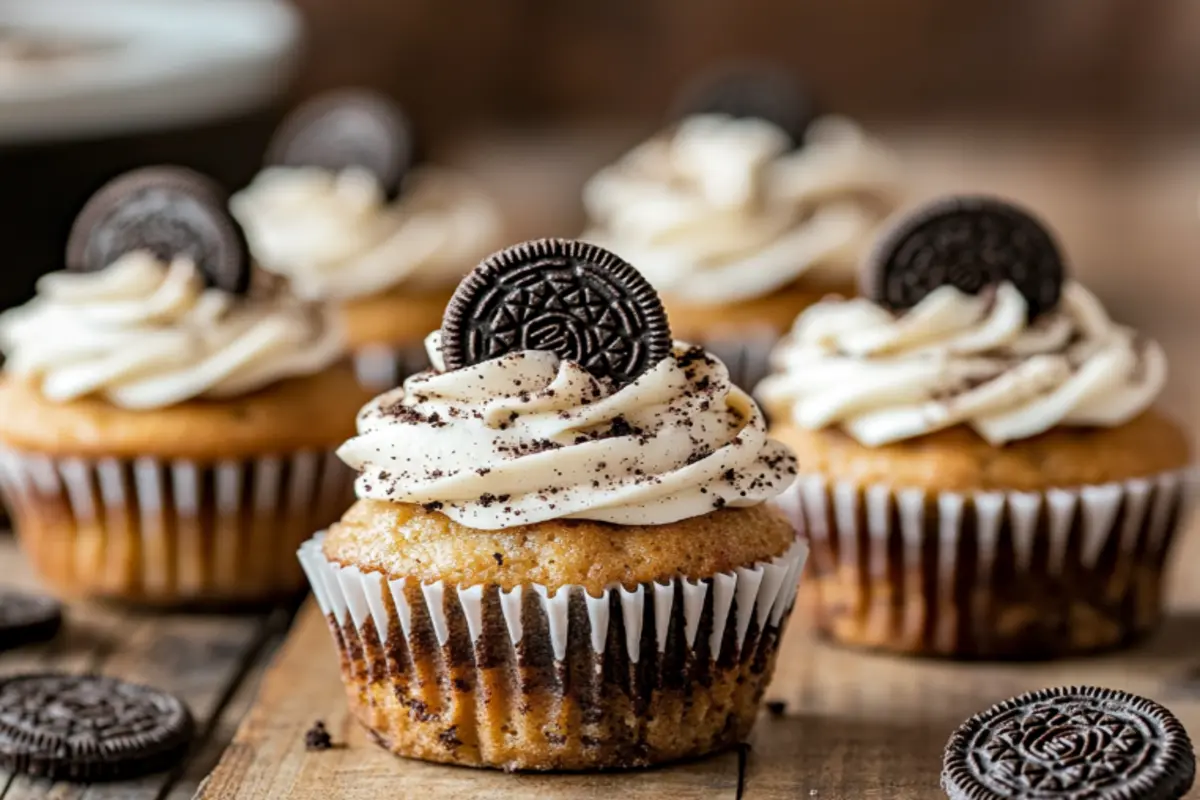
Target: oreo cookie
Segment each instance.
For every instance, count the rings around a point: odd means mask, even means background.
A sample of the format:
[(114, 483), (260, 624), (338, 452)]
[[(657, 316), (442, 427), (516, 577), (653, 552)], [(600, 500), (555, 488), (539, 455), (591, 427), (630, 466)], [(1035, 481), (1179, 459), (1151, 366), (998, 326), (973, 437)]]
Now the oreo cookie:
[(547, 239), (522, 243), (490, 256), (462, 281), (446, 310), (441, 333), (442, 354), (447, 369), (457, 369), (515, 352), (530, 350), (548, 351), (578, 363), (596, 377), (616, 386), (627, 384), (671, 353), (672, 339), (663, 307), (657, 293), (639, 272), (617, 256), (601, 248), (578, 241)]
[(723, 114), (738, 118), (758, 118), (773, 123), (787, 134), (795, 148), (803, 145), (808, 127), (818, 115), (817, 107), (812, 98), (795, 77), (784, 70), (762, 65), (727, 66), (700, 76), (681, 90), (672, 110), (673, 117), (677, 119), (696, 114)]
[(74, 223), (67, 245), (67, 267), (79, 271), (93, 271), (105, 268), (126, 253), (145, 249), (166, 262), (181, 255), (191, 258), (210, 285), (237, 295), (249, 289), (251, 273), (247, 242), (241, 228), (227, 210), (228, 197), (222, 188), (210, 179), (186, 168), (159, 166), (140, 169), (122, 175), (105, 185), (87, 202)]
[(1093, 687), (1070, 687), (1035, 691), (1003, 702), (968, 720), (951, 736), (944, 754), (942, 785), (951, 800), (998, 800), (1002, 798), (1074, 800), (1178, 800), (1191, 788), (1196, 771), (1192, 743), (1179, 721), (1165, 708), (1152, 701), (1120, 691)]
[(883, 306), (899, 312), (913, 307), (938, 287), (951, 285), (971, 295), (1003, 282), (1011, 282), (1026, 299), (1031, 319), (1058, 306), (1066, 271), (1059, 246), (1047, 228), (1029, 212), (1007, 201), (985, 196), (954, 196), (934, 201), (907, 214), (882, 235), (864, 265), (860, 280), (860, 293)]
[(48, 597), (12, 591), (0, 591), (0, 651), (53, 639), (62, 627), (62, 605)]
[(185, 753), (194, 735), (194, 722), (186, 706), (174, 696), (151, 688), (96, 675), (34, 674), (0, 679), (0, 768), (34, 777), (82, 783), (129, 779), (174, 767)]
[(394, 199), (399, 193), (404, 177), (416, 160), (417, 145), (412, 126), (403, 111), (387, 97), (367, 90), (355, 89), (337, 91), (321, 95), (301, 105), (286, 118), (277, 130), (267, 151), (266, 162), (271, 165), (296, 167), (309, 166), (337, 172), (353, 166), (365, 169), (375, 175), (387, 196)]

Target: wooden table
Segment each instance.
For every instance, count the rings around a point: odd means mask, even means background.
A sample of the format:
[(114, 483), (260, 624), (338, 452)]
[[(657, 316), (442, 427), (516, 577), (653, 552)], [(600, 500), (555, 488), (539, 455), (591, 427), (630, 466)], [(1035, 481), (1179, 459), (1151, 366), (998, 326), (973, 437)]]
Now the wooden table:
[[(197, 721), (199, 736), (188, 760), (175, 771), (129, 782), (89, 786), (53, 783), (0, 772), (0, 800), (188, 800), (224, 750), (250, 704), (264, 670), (289, 624), (291, 609), (279, 608), (238, 616), (150, 614), (90, 605), (71, 605), (67, 610), (65, 627), (54, 642), (0, 653), (0, 676), (32, 671), (96, 672), (152, 685), (177, 694), (189, 705)], [(7, 587), (37, 589), (32, 576), (9, 534), (0, 536), (0, 583)]]
[[(966, 664), (900, 659), (846, 651), (813, 641), (799, 607), (785, 638), (768, 698), (786, 702), (784, 717), (762, 713), (744, 763), (735, 752), (675, 767), (638, 772), (595, 775), (516, 775), (426, 764), (397, 758), (372, 743), (348, 712), (325, 619), (311, 602), (300, 612), (288, 641), (263, 682), (260, 698), (199, 795), (202, 800), (263, 800), (267, 798), (373, 800), (383, 797), (468, 798), (711, 798), (857, 800), (868, 798), (930, 800), (945, 797), (938, 787), (941, 751), (952, 730), (965, 718), (1006, 697), (1041, 687), (1084, 683), (1121, 688), (1157, 699), (1169, 706), (1200, 741), (1200, 581), (1194, 580), (1200, 560), (1200, 531), (1194, 526), (1176, 561), (1174, 613), (1153, 640), (1130, 653), (1037, 665)], [(339, 747), (325, 752), (305, 752), (304, 733), (317, 719), (324, 721)], [(1200, 787), (1187, 797), (1200, 798)]]

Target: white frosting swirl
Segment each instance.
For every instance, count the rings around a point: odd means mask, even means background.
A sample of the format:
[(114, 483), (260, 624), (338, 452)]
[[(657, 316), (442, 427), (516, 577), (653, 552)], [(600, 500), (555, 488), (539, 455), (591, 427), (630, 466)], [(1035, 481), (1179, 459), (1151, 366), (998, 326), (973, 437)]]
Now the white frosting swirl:
[(992, 445), (1037, 435), (1056, 426), (1118, 426), (1148, 409), (1163, 387), (1167, 376), (1166, 358), (1160, 346), (1111, 321), (1097, 298), (1080, 284), (1066, 283), (1059, 307), (1028, 323), (1026, 300), (1012, 284), (1003, 284), (990, 296), (971, 296), (949, 286), (937, 289), (907, 313), (895, 315), (864, 299), (824, 301), (804, 312), (773, 355), (777, 372), (763, 381), (756, 390), (769, 409), (790, 415), (795, 424), (811, 430), (837, 424), (863, 445), (876, 446), (967, 423)]
[(402, 196), (389, 204), (375, 178), (364, 170), (350, 169), (337, 173), (315, 168), (275, 168), (264, 169), (252, 183), (231, 198), (230, 209), (245, 228), (256, 262), (265, 269), (288, 277), (298, 295), (306, 299), (346, 299), (372, 295), (400, 285), (417, 290), (454, 286), (468, 270), (500, 245), (501, 225), (496, 205), (468, 179), (446, 169), (424, 168), (407, 177)]
[(730, 383), (726, 367), (700, 349), (677, 344), (673, 354), (618, 391), (607, 388), (577, 364), (544, 351), (519, 352), (459, 370), (443, 373), (436, 334), (427, 343), (436, 370), (409, 378), (402, 387), (374, 399), (358, 416), (360, 435), (343, 445), (338, 455), (361, 473), (356, 485), (360, 498), (423, 504), (475, 529), (497, 529), (561, 518), (591, 519), (623, 524), (662, 524), (705, 514), (719, 507), (756, 505), (782, 492), (796, 473), (795, 458), (783, 444), (767, 438), (763, 416), (752, 399)]
[(812, 123), (806, 146), (792, 150), (786, 133), (762, 119), (737, 119), (720, 115), (697, 115), (684, 120), (670, 133), (651, 139), (593, 177), (584, 190), (584, 202), (594, 227), (584, 238), (610, 249), (636, 265), (659, 291), (674, 297), (701, 303), (721, 303), (765, 296), (805, 276), (817, 282), (845, 281), (861, 249), (866, 246), (877, 223), (897, 204), (898, 171), (891, 155), (848, 120), (829, 116)]
[(271, 299), (245, 299), (206, 286), (191, 260), (180, 258), (167, 265), (146, 252), (126, 254), (104, 270), (90, 273), (60, 272), (46, 275), (38, 282), (36, 299), (0, 316), (0, 345), (7, 354), (6, 372), (40, 381), (41, 394), (53, 401), (63, 402), (94, 394), (128, 409), (157, 408), (200, 397), (219, 398), (249, 393), (281, 379), (320, 372), (343, 355), (344, 333), (328, 311), (282, 296)]

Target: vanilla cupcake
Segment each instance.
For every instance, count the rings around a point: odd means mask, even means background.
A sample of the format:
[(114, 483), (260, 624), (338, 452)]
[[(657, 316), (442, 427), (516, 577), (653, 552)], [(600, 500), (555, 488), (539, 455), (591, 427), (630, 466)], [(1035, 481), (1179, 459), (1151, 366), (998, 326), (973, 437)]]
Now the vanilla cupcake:
[(797, 450), (802, 476), (785, 500), (813, 546), (819, 629), (836, 641), (909, 653), (988, 658), (1052, 658), (1127, 645), (1150, 631), (1161, 617), (1163, 568), (1182, 522), (1192, 470), (1185, 432), (1152, 407), (1168, 376), (1165, 356), (1159, 345), (1112, 321), (1095, 295), (1066, 276), (1057, 245), (1047, 230), (1021, 209), (995, 199), (965, 197), (935, 201), (899, 223), (866, 265), (864, 300), (829, 299), (803, 313), (774, 354), (775, 371), (757, 390), (776, 423), (774, 434)]
[(348, 366), (334, 366), (345, 354), (344, 334), (328, 311), (292, 298), (280, 284), (252, 286), (244, 241), (215, 184), (187, 170), (151, 167), (116, 179), (89, 201), (72, 231), (67, 271), (44, 276), (31, 303), (0, 315), (0, 343), (8, 356), (0, 383), (0, 482), (14, 515), (20, 543), (43, 578), (60, 594), (169, 605), (262, 601), (288, 596), (303, 588), (303, 576), (287, 556), (318, 526), (336, 519), (352, 497), (352, 477), (331, 452), (353, 429), (353, 411), (366, 397)]
[(801, 310), (831, 292), (851, 292), (855, 266), (880, 221), (899, 204), (899, 175), (893, 155), (848, 119), (830, 116), (813, 117), (809, 103), (793, 86), (756, 75), (731, 75), (711, 83), (685, 102), (681, 120), (594, 175), (582, 195), (590, 226), (583, 238), (611, 249), (638, 266), (663, 297), (676, 336), (702, 344), (725, 359), (736, 382), (748, 387), (764, 375), (769, 349)]
[(337, 524), (305, 545), (300, 554), (341, 654), (342, 673), (352, 710), (377, 741), (397, 754), (419, 759), (513, 770), (598, 769), (642, 766), (702, 755), (734, 745), (749, 732), (769, 676), (806, 552), (783, 515), (768, 503), (794, 479), (795, 461), (786, 447), (766, 437), (764, 418), (750, 397), (730, 383), (726, 367), (699, 348), (672, 342), (658, 298), (635, 270), (607, 252), (575, 242), (546, 240), (513, 247), (486, 260), (460, 287), (429, 347), (434, 367), (369, 403), (359, 416), (359, 434), (339, 451), (358, 472), (358, 502)]
[(363, 91), (342, 91), (319, 97), (300, 108), (280, 126), (268, 155), (268, 165), (247, 187), (232, 198), (231, 208), (246, 230), (254, 260), (263, 268), (288, 278), (297, 296), (338, 305), (360, 380), (371, 389), (393, 388), (405, 376), (427, 366), (422, 342), (427, 331), (439, 324), (443, 309), (458, 281), (485, 255), (499, 246), (502, 229), (499, 211), (489, 196), (468, 177), (446, 167), (414, 166), (414, 138), (405, 116), (386, 98)]

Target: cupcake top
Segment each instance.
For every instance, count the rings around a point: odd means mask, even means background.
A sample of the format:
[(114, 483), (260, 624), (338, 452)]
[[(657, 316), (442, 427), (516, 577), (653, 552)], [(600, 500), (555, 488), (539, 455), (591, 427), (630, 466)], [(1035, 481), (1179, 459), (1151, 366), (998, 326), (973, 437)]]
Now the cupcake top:
[(995, 198), (959, 197), (935, 201), (905, 218), (881, 242), (865, 266), (862, 299), (829, 299), (805, 311), (773, 354), (775, 371), (756, 390), (771, 411), (805, 429), (836, 427), (870, 447), (917, 437), (957, 425), (968, 425), (993, 446), (1033, 436), (1058, 426), (1119, 426), (1149, 409), (1167, 381), (1166, 359), (1160, 345), (1111, 320), (1096, 297), (1080, 284), (1066, 278), (1058, 247), (1047, 230), (1025, 211)]
[(307, 299), (346, 299), (373, 295), (396, 287), (417, 291), (454, 287), (471, 264), (496, 247), (502, 226), (497, 206), (472, 180), (452, 170), (427, 166), (412, 168), (414, 147), (411, 129), (401, 111), (383, 97), (362, 92), (341, 92), (321, 97), (298, 109), (279, 129), (268, 155), (270, 165), (231, 200), (231, 210), (245, 227), (254, 258), (264, 269), (288, 277), (298, 295)]
[(780, 493), (796, 474), (795, 458), (785, 446), (766, 437), (764, 417), (750, 397), (730, 383), (726, 367), (701, 349), (671, 342), (660, 302), (638, 273), (611, 253), (576, 242), (545, 240), (512, 247), (488, 259), (458, 288), (442, 329), (427, 340), (434, 369), (409, 378), (402, 387), (375, 398), (359, 415), (359, 436), (344, 444), (338, 455), (361, 473), (357, 485), (359, 497), (424, 505), (472, 528), (499, 529), (557, 519), (587, 519), (629, 525), (661, 524), (702, 515), (719, 508), (755, 505)]
[(650, 139), (595, 175), (585, 187), (583, 200), (592, 226), (583, 238), (609, 248), (638, 265), (654, 286), (670, 297), (703, 304), (735, 302), (769, 295), (803, 278), (818, 286), (843, 285), (852, 279), (852, 267), (875, 226), (897, 203), (899, 173), (892, 155), (849, 120), (840, 117), (802, 118), (797, 132), (797, 113), (780, 114), (778, 108), (757, 112), (722, 95), (721, 102), (701, 103), (672, 127)]
[(6, 373), (36, 382), (43, 397), (59, 403), (94, 394), (127, 409), (161, 408), (195, 398), (219, 398), (249, 393), (285, 378), (318, 373), (343, 356), (344, 340), (341, 329), (324, 309), (295, 300), (281, 284), (252, 287), (242, 233), (224, 209), (225, 199), (216, 184), (188, 170), (160, 167), (135, 171), (113, 181), (92, 198), (77, 219), (68, 248), (68, 270), (43, 276), (33, 300), (0, 316), (0, 344), (7, 356)]

